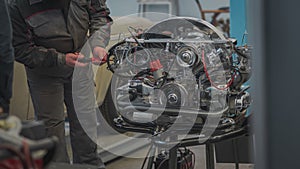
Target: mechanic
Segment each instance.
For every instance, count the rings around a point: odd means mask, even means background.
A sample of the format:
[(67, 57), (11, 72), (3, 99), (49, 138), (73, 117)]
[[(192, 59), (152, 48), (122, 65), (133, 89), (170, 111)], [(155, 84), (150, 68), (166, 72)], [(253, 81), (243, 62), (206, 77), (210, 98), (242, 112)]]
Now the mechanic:
[[(56, 157), (53, 161), (60, 162), (69, 162), (66, 147), (64, 125), (65, 118), (64, 111), (64, 104), (65, 102), (68, 117), (70, 124), (70, 134), (73, 157), (73, 163), (89, 164), (95, 165), (99, 168), (105, 168), (103, 163), (97, 153), (97, 145), (82, 127), (79, 121), (78, 115), (82, 113), (86, 119), (81, 121), (88, 123), (92, 127), (96, 127), (96, 113), (94, 109), (81, 109), (85, 112), (79, 112), (75, 111), (72, 97), (74, 88), (72, 84), (74, 66), (84, 73), (88, 74), (91, 69), (91, 64), (84, 63), (77, 61), (84, 57), (88, 57), (88, 53), (83, 54), (79, 53), (85, 44), (89, 44), (91, 50), (94, 57), (101, 60), (106, 54), (105, 48), (109, 41), (110, 33), (110, 25), (112, 21), (109, 15), (111, 13), (106, 5), (106, 0), (9, 0), (9, 8), (13, 30), (13, 44), (15, 51), (16, 62), (17, 61), (25, 65), (28, 84), (34, 107), (35, 112), (37, 119), (45, 122), (48, 137), (54, 135), (58, 137), (60, 142)], [(83, 95), (80, 99), (88, 104), (93, 105), (92, 100), (86, 99), (91, 96)], [(94, 83), (87, 75), (87, 79), (77, 79), (79, 84), (83, 81), (90, 84)], [(89, 131), (95, 131), (93, 128)]]
[(13, 71), (14, 59), (13, 55), (12, 38), (11, 24), (7, 7), (7, 3), (6, 0), (1, 0), (0, 3), (0, 22), (1, 26), (0, 33), (0, 114), (4, 114), (2, 113), (8, 114), (9, 112), (9, 107), (10, 99), (12, 95), (12, 87)]

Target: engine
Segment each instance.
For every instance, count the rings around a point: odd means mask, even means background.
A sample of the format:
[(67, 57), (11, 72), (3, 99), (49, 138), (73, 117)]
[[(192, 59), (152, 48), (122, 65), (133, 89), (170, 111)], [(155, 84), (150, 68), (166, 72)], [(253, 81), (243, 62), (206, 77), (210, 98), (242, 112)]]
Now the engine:
[[(226, 39), (215, 27), (204, 21), (191, 18), (171, 18), (158, 23), (141, 33), (136, 35), (134, 28), (128, 28), (132, 36), (127, 38), (113, 46), (109, 51), (108, 62), (108, 69), (114, 73), (112, 86), (112, 90), (115, 106), (120, 113), (122, 117), (133, 123), (145, 124), (154, 123), (160, 125), (169, 124), (174, 122), (178, 116), (195, 117), (200, 119), (199, 123), (203, 123), (208, 114), (214, 114), (219, 115), (224, 119), (239, 117), (244, 116), (251, 102), (250, 94), (246, 91), (249, 87), (243, 84), (249, 80), (251, 73), (251, 66), (250, 62), (251, 54), (251, 48), (247, 46), (243, 46), (237, 47), (235, 41), (231, 39)], [(185, 118), (184, 122), (189, 122)]]

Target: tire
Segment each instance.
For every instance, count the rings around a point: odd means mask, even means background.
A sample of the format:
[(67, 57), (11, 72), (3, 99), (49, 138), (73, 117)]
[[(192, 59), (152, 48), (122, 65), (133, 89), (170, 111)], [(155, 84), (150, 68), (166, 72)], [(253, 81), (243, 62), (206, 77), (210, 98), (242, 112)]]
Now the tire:
[(106, 95), (103, 101), (102, 105), (99, 106), (99, 110), (101, 111), (103, 117), (109, 125), (110, 126), (115, 130), (120, 133), (122, 133), (126, 132), (125, 130), (118, 128), (115, 125), (114, 119), (118, 117), (119, 115), (114, 104), (111, 92), (111, 86), (110, 84), (107, 90)]

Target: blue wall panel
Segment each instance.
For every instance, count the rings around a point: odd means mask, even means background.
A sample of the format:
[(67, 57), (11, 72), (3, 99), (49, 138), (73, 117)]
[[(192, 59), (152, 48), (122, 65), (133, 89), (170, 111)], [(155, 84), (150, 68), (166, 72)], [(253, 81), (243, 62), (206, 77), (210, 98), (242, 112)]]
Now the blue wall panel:
[[(246, 24), (247, 19), (246, 16), (246, 0), (231, 0), (230, 3), (230, 36), (238, 40), (238, 45), (242, 45), (242, 42), (243, 36), (247, 30), (246, 29), (247, 25)], [(245, 36), (244, 43), (247, 42), (247, 36)]]

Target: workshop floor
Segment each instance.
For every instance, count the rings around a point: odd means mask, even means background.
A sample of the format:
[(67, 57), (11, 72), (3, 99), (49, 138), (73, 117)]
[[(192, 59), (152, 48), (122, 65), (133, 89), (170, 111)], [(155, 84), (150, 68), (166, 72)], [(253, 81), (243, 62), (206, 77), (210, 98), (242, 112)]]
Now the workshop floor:
[[(107, 164), (106, 169), (141, 169), (142, 164), (144, 159), (138, 158), (120, 158), (116, 160)], [(195, 153), (196, 157), (196, 162), (195, 169), (206, 169), (205, 160), (205, 146), (195, 146), (197, 147), (192, 147), (191, 150)], [(217, 163), (215, 167), (217, 169), (235, 169), (235, 165), (233, 164), (227, 164), (221, 163), (223, 164)], [(240, 164), (240, 169), (252, 169), (254, 168), (252, 164)], [(147, 149), (143, 149), (138, 152), (135, 153), (139, 154), (145, 154), (147, 153)]]

